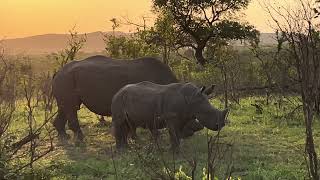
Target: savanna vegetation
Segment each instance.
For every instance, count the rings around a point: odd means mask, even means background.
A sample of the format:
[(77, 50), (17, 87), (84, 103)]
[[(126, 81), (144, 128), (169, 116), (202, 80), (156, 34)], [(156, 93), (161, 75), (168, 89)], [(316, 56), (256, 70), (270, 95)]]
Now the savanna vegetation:
[[(179, 153), (173, 153), (169, 148), (169, 142), (166, 130), (162, 131), (160, 141), (155, 142), (148, 130), (138, 129), (139, 140), (130, 142), (130, 148), (124, 152), (116, 152), (114, 139), (110, 133), (111, 116), (104, 125), (99, 123), (99, 116), (92, 113), (83, 106), (79, 113), (80, 122), (86, 136), (84, 145), (75, 144), (71, 141), (67, 144), (60, 144), (51, 123), (56, 114), (57, 108), (51, 90), (51, 81), (55, 72), (65, 64), (76, 59), (82, 59), (91, 55), (82, 53), (81, 49), (86, 42), (85, 38), (79, 36), (75, 30), (70, 31), (70, 39), (68, 47), (63, 51), (45, 56), (10, 55), (1, 47), (0, 64), (0, 179), (204, 179), (319, 179), (320, 127), (320, 57), (319, 53), (320, 41), (318, 18), (319, 10), (317, 2), (306, 0), (297, 0), (297, 7), (290, 9), (266, 3), (262, 5), (273, 20), (277, 44), (270, 47), (264, 47), (259, 45), (259, 33), (254, 27), (241, 20), (239, 13), (248, 6), (250, 0), (202, 0), (198, 1), (186, 0), (177, 1), (169, 0), (153, 0), (153, 11), (157, 16), (152, 27), (127, 21), (137, 27), (137, 31), (129, 36), (117, 36), (113, 34), (105, 36), (106, 51), (99, 53), (118, 59), (131, 59), (144, 56), (155, 56), (167, 63), (181, 82), (192, 82), (198, 85), (217, 85), (214, 94), (210, 98), (210, 102), (219, 109), (230, 108), (229, 123), (219, 132), (213, 132), (205, 129), (184, 140)], [(121, 19), (112, 18), (113, 31), (123, 24)], [(243, 46), (232, 46), (237, 39), (243, 42)]]

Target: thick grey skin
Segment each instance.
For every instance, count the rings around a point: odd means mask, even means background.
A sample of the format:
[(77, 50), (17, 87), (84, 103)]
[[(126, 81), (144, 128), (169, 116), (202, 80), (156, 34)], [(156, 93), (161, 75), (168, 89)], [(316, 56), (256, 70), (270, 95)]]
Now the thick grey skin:
[(198, 127), (191, 124), (197, 123), (194, 119), (195, 118), (199, 120), (200, 124), (212, 130), (217, 131), (221, 129), (225, 124), (225, 120), (228, 110), (220, 111), (211, 106), (206, 95), (204, 92), (205, 88), (200, 89), (192, 84), (190, 83), (174, 83), (167, 85), (161, 85), (150, 82), (142, 82), (140, 83), (127, 85), (119, 90), (113, 98), (111, 107), (113, 120), (111, 125), (114, 129), (114, 133), (116, 140), (116, 145), (119, 150), (127, 146), (127, 138), (129, 130), (139, 127), (147, 128), (152, 132), (158, 129), (168, 128), (173, 149), (178, 149), (180, 142), (180, 138), (192, 135), (194, 132), (190, 127)]
[(180, 137), (182, 138), (186, 138), (191, 136), (196, 132), (201, 130), (205, 127), (202, 124), (195, 120), (190, 120), (192, 121), (188, 121), (188, 122), (183, 128), (181, 132), (181, 133)]
[[(203, 125), (199, 123), (196, 119), (196, 117), (192, 117), (193, 118), (189, 121), (190, 120), (185, 121), (188, 122), (184, 127), (181, 133), (181, 138), (187, 138), (191, 136), (196, 132), (201, 130), (205, 127)], [(208, 88), (204, 88), (204, 89), (203, 93), (208, 96), (212, 94), (215, 87), (215, 83)], [(137, 137), (136, 132), (136, 127), (131, 127), (129, 130), (129, 134), (128, 136), (134, 139)], [(160, 134), (158, 130), (155, 129), (151, 131), (153, 137), (157, 140)], [(114, 131), (112, 130), (113, 131), (113, 135), (114, 135)], [(156, 128), (159, 129), (161, 128)]]
[(57, 131), (60, 139), (64, 139), (69, 137), (66, 132), (65, 127), (66, 122), (68, 122), (68, 127), (74, 132), (76, 139), (82, 141), (84, 137), (79, 125), (79, 121), (77, 116), (77, 112), (80, 108), (80, 105), (83, 104), (91, 111), (97, 114), (105, 116), (111, 116), (111, 103), (113, 95), (121, 88), (127, 84), (136, 83), (143, 81), (149, 81), (160, 84), (166, 84), (178, 82), (176, 78), (168, 66), (162, 63), (158, 60), (154, 58), (143, 58), (132, 60), (116, 60), (103, 56), (93, 56), (81, 61), (74, 61), (67, 64), (57, 72), (53, 79), (52, 86), (53, 94), (57, 101), (58, 109), (58, 114), (55, 118), (53, 124)]

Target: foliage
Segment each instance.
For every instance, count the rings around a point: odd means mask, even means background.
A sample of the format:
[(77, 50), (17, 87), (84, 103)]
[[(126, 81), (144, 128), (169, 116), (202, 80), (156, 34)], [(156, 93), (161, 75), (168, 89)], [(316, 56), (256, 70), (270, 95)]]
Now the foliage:
[(69, 31), (70, 36), (68, 42), (68, 46), (63, 50), (57, 53), (54, 53), (49, 56), (49, 58), (53, 58), (56, 62), (58, 66), (58, 68), (61, 68), (66, 64), (74, 60), (75, 60), (77, 54), (85, 44), (86, 42), (86, 35), (83, 36), (78, 33), (75, 29), (75, 26), (73, 29)]
[[(160, 146), (150, 141), (147, 131), (142, 130), (138, 132), (141, 139), (130, 143), (136, 149), (130, 149), (124, 153), (114, 153), (112, 149), (114, 141), (109, 132), (109, 127), (96, 127), (95, 122), (96, 117), (85, 108), (81, 108), (79, 118), (87, 136), (87, 147), (79, 147), (70, 144), (63, 146), (51, 142), (50, 126), (43, 126), (39, 139), (30, 139), (19, 152), (25, 156), (18, 160), (7, 163), (13, 156), (10, 155), (11, 147), (28, 133), (37, 132), (37, 128), (51, 117), (56, 107), (52, 100), (50, 85), (51, 73), (45, 74), (34, 72), (34, 64), (40, 64), (37, 58), (27, 58), (32, 64), (25, 63), (10, 69), (11, 65), (0, 66), (0, 143), (0, 178), (17, 176), (13, 171), (27, 164), (28, 166), (18, 173), (28, 178), (83, 179), (148, 179), (152, 178), (173, 179), (298, 179), (305, 179), (307, 174), (316, 171), (310, 165), (316, 165), (316, 155), (320, 153), (318, 144), (313, 142), (313, 151), (307, 141), (305, 145), (305, 131), (308, 138), (315, 142), (320, 142), (318, 115), (312, 116), (317, 108), (315, 98), (320, 100), (318, 90), (318, 61), (319, 37), (318, 26), (312, 26), (314, 21), (298, 23), (306, 19), (301, 18), (297, 21), (289, 21), (293, 27), (307, 27), (307, 31), (289, 31), (288, 27), (280, 26), (277, 32), (278, 47), (261, 47), (257, 38), (259, 33), (253, 27), (239, 20), (236, 15), (248, 6), (249, 0), (186, 1), (153, 0), (156, 16), (154, 27), (137, 26), (137, 31), (131, 35), (117, 36), (115, 30), (122, 24), (116, 18), (111, 19), (113, 34), (105, 36), (106, 49), (109, 56), (116, 58), (127, 59), (149, 56), (162, 56), (163, 62), (169, 65), (181, 81), (190, 81), (200, 85), (217, 84), (213, 102), (218, 109), (227, 106), (231, 109), (230, 122), (219, 134), (219, 146), (214, 146), (215, 153), (208, 151), (208, 135), (215, 137), (218, 133), (202, 131), (197, 133), (191, 138), (183, 141), (181, 154), (175, 156), (168, 149), (168, 136), (163, 134)], [(60, 67), (75, 59), (85, 42), (85, 38), (72, 31), (68, 48), (55, 56)], [(56, 144), (56, 149), (43, 159), (34, 162), (36, 145), (49, 148)], [(236, 39), (249, 39), (251, 47), (235, 47), (230, 45)], [(231, 155), (214, 154), (232, 146)], [(310, 8), (306, 10), (314, 10), (310, 17), (317, 17), (318, 10)], [(300, 11), (288, 17), (299, 17), (304, 11)], [(4, 81), (7, 87), (1, 89)], [(307, 125), (309, 129), (305, 130), (303, 125)], [(15, 102), (10, 105), (10, 99)], [(219, 161), (211, 156), (218, 157)], [(308, 155), (304, 154), (307, 149)], [(1, 135), (5, 131), (5, 136)]]
[(154, 26), (149, 29), (151, 30), (148, 30), (147, 42), (151, 44), (153, 44), (160, 49), (162, 55), (163, 61), (165, 64), (169, 64), (170, 56), (171, 52), (176, 49), (175, 48), (175, 39), (177, 39), (177, 34), (175, 33), (174, 26), (174, 17), (169, 13), (165, 12), (163, 13), (158, 15), (155, 21)]
[[(34, 179), (46, 177), (45, 173), (34, 171), (35, 164), (41, 159), (53, 151), (53, 143), (52, 126), (48, 125), (56, 113), (55, 111), (55, 105), (52, 93), (51, 85), (52, 75), (49, 71), (45, 73), (41, 72), (35, 72), (32, 65), (29, 57), (12, 56), (6, 55), (4, 50), (0, 49), (0, 125), (0, 179), (14, 179), (22, 175), (26, 178)], [(71, 31), (71, 38), (69, 42), (69, 47), (58, 55), (55, 56), (59, 63), (60, 67), (67, 63), (75, 58), (76, 54), (80, 49), (84, 43), (84, 39)], [(16, 128), (16, 124), (22, 124), (21, 128)]]
[(182, 169), (182, 166), (180, 166), (178, 171), (175, 173), (175, 178), (174, 176), (175, 179), (184, 180), (192, 180), (192, 178), (187, 175)]
[(203, 53), (209, 41), (215, 42), (220, 39), (224, 41), (242, 39), (251, 39), (256, 40), (258, 35), (258, 31), (254, 29), (254, 27), (245, 23), (241, 23), (234, 18), (232, 18), (236, 13), (248, 6), (249, 2), (248, 0), (234, 0), (224, 1), (220, 0), (216, 1), (211, 0), (209, 1), (192, 1), (184, 0), (180, 1), (168, 0), (154, 0), (153, 3), (156, 10), (165, 15), (173, 16), (173, 27), (176, 34), (175, 45), (180, 48), (187, 47), (193, 48), (195, 51), (195, 57), (200, 64), (204, 65), (207, 61), (203, 55)]
[(316, 180), (320, 178), (319, 174), (318, 157), (315, 147), (314, 141), (313, 130), (314, 115), (319, 106), (320, 92), (320, 58), (319, 54), (320, 46), (320, 32), (319, 25), (315, 19), (317, 16), (317, 12), (312, 8), (314, 7), (313, 2), (308, 0), (306, 1), (297, 1), (298, 6), (294, 9), (282, 8), (277, 9), (272, 6), (266, 8), (274, 22), (278, 31), (281, 32), (280, 36), (283, 42), (279, 42), (278, 48), (289, 53), (291, 59), (287, 63), (293, 63), (294, 70), (295, 72), (293, 78), (297, 83), (299, 88), (298, 93), (301, 98), (302, 102), (306, 133), (306, 142), (305, 147), (306, 158), (308, 161), (307, 167), (310, 179)]
[[(235, 142), (234, 146), (232, 176), (234, 180), (240, 177), (244, 179), (304, 179), (307, 172), (305, 168), (305, 163), (303, 154), (304, 150), (304, 130), (301, 118), (302, 108), (298, 109), (295, 116), (287, 116), (296, 105), (287, 100), (283, 102), (283, 106), (279, 110), (274, 104), (278, 102), (276, 97), (267, 105), (265, 102), (265, 97), (252, 97), (240, 99), (240, 105), (233, 103), (230, 105), (231, 111), (230, 117), (231, 123), (226, 126), (220, 133), (221, 143)], [(95, 115), (86, 109), (82, 108), (79, 115), (82, 125), (87, 136), (87, 147), (77, 147), (71, 143), (64, 146), (56, 146), (54, 151), (49, 154), (46, 158), (40, 160), (34, 167), (34, 171), (49, 179), (115, 179), (114, 171), (110, 148), (115, 141), (108, 132), (110, 127), (99, 127), (94, 123), (96, 122)], [(148, 130), (138, 130), (138, 136), (142, 138), (129, 146), (137, 146), (142, 158), (138, 156), (136, 152), (131, 149), (124, 153), (114, 154), (114, 160), (118, 173), (118, 179), (150, 179), (150, 175), (145, 173), (145, 169), (150, 168), (150, 164), (142, 163), (141, 159), (148, 159), (151, 164), (154, 160), (161, 172), (163, 168), (160, 157), (164, 157), (168, 164), (173, 163), (172, 154), (169, 150), (169, 140), (165, 131), (161, 137), (161, 147), (163, 154), (156, 150), (155, 144), (149, 138)], [(190, 138), (183, 141), (182, 146), (183, 152), (175, 157), (175, 162), (177, 168), (175, 172), (179, 174), (179, 167), (187, 176), (191, 177), (191, 171), (189, 163), (186, 162), (186, 157), (197, 157), (198, 167), (195, 174), (197, 179), (203, 178), (203, 168), (207, 166), (206, 162), (207, 154), (206, 131), (201, 131)], [(255, 108), (250, 105), (253, 103), (260, 103), (264, 110), (262, 115), (255, 112)], [(222, 108), (224, 104), (219, 101), (219, 96), (212, 103), (218, 108)], [(12, 130), (21, 129), (27, 125), (16, 122)], [(320, 124), (316, 123), (315, 141), (319, 141), (319, 130)], [(224, 174), (217, 174), (218, 179), (223, 179)], [(228, 160), (222, 160), (222, 165), (228, 162)], [(24, 111), (20, 107), (17, 111)], [(319, 153), (320, 147), (316, 146)], [(37, 117), (42, 116), (39, 113)]]
[[(16, 62), (10, 61), (6, 55), (1, 54), (0, 83), (0, 179), (10, 179), (17, 178), (22, 171), (27, 168), (33, 169), (33, 164), (53, 150), (53, 146), (43, 145), (43, 141), (42, 136), (40, 139), (40, 132), (48, 129), (47, 124), (52, 116), (52, 111), (50, 112), (46, 109), (41, 109), (49, 104), (52, 104), (52, 98), (51, 100), (47, 98), (47, 94), (43, 93), (40, 97), (37, 81), (32, 73), (31, 66), (22, 65)], [(20, 129), (14, 133), (11, 132), (14, 123), (22, 123), (22, 122), (28, 125), (25, 129)], [(40, 120), (36, 120), (34, 116), (36, 109), (43, 112), (47, 115)], [(19, 117), (16, 110), (23, 105), (24, 110), (18, 113), (23, 117)], [(51, 137), (44, 142), (49, 142), (52, 140), (50, 131), (45, 135)], [(42, 106), (39, 106), (42, 99), (47, 99)], [(20, 157), (26, 157), (25, 161), (20, 161)], [(24, 104), (18, 104), (21, 100), (27, 102)]]
[[(159, 50), (155, 45), (150, 43), (147, 39), (149, 35), (150, 32), (145, 30), (140, 30), (138, 27), (137, 32), (127, 36), (116, 36), (114, 33), (110, 35), (111, 34), (106, 34), (104, 40), (105, 41), (107, 54), (112, 57), (117, 58), (124, 59), (129, 58), (133, 59), (145, 56), (157, 56)], [(120, 25), (116, 24), (113, 25), (114, 30)], [(111, 19), (116, 23), (117, 23), (116, 19), (115, 18)]]

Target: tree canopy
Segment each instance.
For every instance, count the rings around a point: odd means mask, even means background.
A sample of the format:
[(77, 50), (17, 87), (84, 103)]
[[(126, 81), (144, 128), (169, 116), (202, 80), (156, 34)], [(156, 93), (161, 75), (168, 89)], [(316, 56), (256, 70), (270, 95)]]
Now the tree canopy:
[(214, 42), (215, 40), (222, 39), (226, 41), (230, 40), (249, 39), (254, 39), (256, 40), (259, 34), (255, 28), (247, 23), (240, 22), (236, 17), (237, 13), (247, 7), (250, 1), (251, 0), (182, 0), (178, 1), (174, 0), (153, 0), (153, 4), (156, 11), (160, 13), (172, 16), (173, 22), (172, 26), (176, 34), (176, 40), (175, 44), (177, 48), (189, 47), (194, 49), (196, 58), (199, 63), (203, 65), (208, 62), (203, 53), (209, 41)]

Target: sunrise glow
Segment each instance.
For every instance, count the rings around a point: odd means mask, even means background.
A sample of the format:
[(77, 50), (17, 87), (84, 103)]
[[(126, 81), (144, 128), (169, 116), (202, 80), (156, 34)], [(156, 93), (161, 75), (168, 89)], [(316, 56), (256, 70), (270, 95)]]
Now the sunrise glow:
[[(76, 25), (78, 32), (85, 33), (97, 31), (111, 31), (111, 23), (109, 20), (113, 17), (118, 17), (125, 16), (135, 21), (140, 21), (142, 16), (152, 17), (151, 7), (152, 1), (150, 0), (75, 0), (0, 0), (0, 37), (12, 38), (49, 33), (65, 33)], [(261, 8), (257, 0), (254, 0), (246, 11), (247, 16), (246, 18), (249, 22), (257, 27), (261, 32), (270, 32), (271, 30), (266, 21), (267, 15)], [(126, 26), (122, 26), (118, 30), (127, 32), (133, 30)]]

